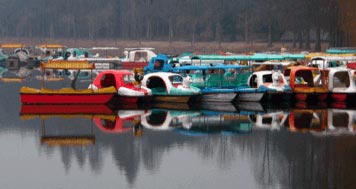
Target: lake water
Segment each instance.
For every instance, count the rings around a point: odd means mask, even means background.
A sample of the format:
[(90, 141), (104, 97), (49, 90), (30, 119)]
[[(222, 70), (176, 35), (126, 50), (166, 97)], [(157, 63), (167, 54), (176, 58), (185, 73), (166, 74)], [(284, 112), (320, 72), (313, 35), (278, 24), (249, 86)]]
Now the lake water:
[[(183, 105), (161, 104), (143, 108), (131, 105), (109, 109), (101, 106), (88, 106), (87, 109), (98, 109), (98, 113), (83, 112), (79, 114), (67, 114), (69, 112), (41, 113), (42, 108), (21, 105), (18, 92), (21, 86), (39, 86), (39, 82), (26, 81), (19, 83), (0, 83), (0, 166), (0, 188), (350, 188), (355, 187), (356, 159), (356, 145), (355, 126), (356, 108), (340, 109), (327, 106), (316, 106), (298, 109), (295, 105), (279, 107), (257, 103), (239, 104), (206, 104), (191, 106)], [(60, 87), (65, 84), (55, 82), (48, 85)], [(69, 106), (68, 109), (75, 110), (76, 106)]]

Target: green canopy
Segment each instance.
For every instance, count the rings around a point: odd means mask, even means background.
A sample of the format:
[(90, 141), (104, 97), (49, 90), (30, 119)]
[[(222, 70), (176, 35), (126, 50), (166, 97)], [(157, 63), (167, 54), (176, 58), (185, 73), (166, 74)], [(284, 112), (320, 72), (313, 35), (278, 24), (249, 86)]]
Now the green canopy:
[(330, 48), (326, 50), (326, 53), (333, 54), (356, 54), (356, 49), (354, 48)]

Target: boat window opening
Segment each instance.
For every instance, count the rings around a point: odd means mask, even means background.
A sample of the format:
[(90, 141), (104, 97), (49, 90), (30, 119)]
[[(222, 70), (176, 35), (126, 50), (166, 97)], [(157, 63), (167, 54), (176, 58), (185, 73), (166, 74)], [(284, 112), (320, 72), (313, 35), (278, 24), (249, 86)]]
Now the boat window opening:
[(89, 76), (89, 72), (85, 71), (84, 72), (80, 72), (80, 76), (83, 77), (88, 77)]
[(51, 71), (50, 70), (46, 70), (45, 74), (46, 76), (50, 76), (51, 75)]
[(310, 71), (298, 71), (297, 73), (296, 71), (295, 78), (295, 82), (296, 84), (307, 85), (309, 87), (314, 87), (313, 76), (312, 72)]
[(284, 76), (289, 78), (290, 76), (290, 71), (292, 70), (288, 69), (285, 69), (284, 74)]
[(267, 75), (263, 75), (263, 83), (272, 83), (272, 74), (265, 74)]
[(147, 122), (152, 126), (161, 126), (165, 121), (168, 113), (164, 111), (160, 111), (156, 112), (152, 112), (149, 116), (146, 117)]
[(332, 62), (328, 62), (328, 67), (337, 67), (336, 62), (334, 61), (330, 61)]
[(162, 70), (163, 68), (164, 63), (163, 60), (156, 60), (154, 64), (154, 69), (157, 70)]
[(114, 86), (116, 89), (116, 85), (115, 76), (112, 74), (107, 74), (105, 75), (101, 78), (101, 79), (100, 83), (102, 87), (107, 87)]
[(115, 127), (115, 122), (105, 119), (101, 119), (101, 123), (104, 128), (109, 130), (113, 130)]
[(335, 74), (333, 78), (333, 86), (336, 88), (346, 88), (350, 87), (350, 81), (348, 72), (339, 72), (335, 73)]
[(135, 81), (134, 76), (135, 75), (124, 75), (123, 78), (125, 84), (131, 83)]
[(263, 124), (271, 124), (273, 120), (271, 117), (267, 117), (269, 118), (263, 118), (262, 121)]
[(251, 78), (250, 82), (250, 86), (256, 88), (257, 88), (257, 75), (253, 75)]
[(183, 80), (183, 78), (181, 76), (177, 75), (173, 76), (170, 76), (169, 79), (171, 81), (172, 85), (182, 84)]
[(166, 86), (164, 82), (161, 78), (157, 77), (150, 77), (147, 81), (146, 86), (151, 89), (162, 89), (166, 90)]
[(347, 127), (348, 125), (349, 115), (346, 113), (334, 113), (332, 117), (332, 122), (333, 126), (338, 127)]
[(134, 61), (139, 62), (143, 62), (147, 61), (147, 56), (148, 58), (147, 52), (135, 52)]
[(257, 120), (256, 115), (252, 114), (253, 115), (249, 115), (249, 119), (253, 122), (256, 123)]

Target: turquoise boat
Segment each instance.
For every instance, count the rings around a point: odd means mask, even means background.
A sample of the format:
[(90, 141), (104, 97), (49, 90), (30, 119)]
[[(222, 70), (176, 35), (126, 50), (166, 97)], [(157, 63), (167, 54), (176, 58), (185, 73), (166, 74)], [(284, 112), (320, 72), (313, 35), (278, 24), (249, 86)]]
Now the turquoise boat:
[(217, 65), (215, 66), (204, 65), (200, 66), (188, 66), (176, 67), (171, 71), (178, 73), (188, 76), (192, 79), (192, 86), (200, 88), (202, 93), (201, 97), (198, 101), (207, 102), (232, 102), (235, 98), (238, 90), (243, 89), (247, 86), (247, 80), (251, 73), (248, 66), (234, 65)]

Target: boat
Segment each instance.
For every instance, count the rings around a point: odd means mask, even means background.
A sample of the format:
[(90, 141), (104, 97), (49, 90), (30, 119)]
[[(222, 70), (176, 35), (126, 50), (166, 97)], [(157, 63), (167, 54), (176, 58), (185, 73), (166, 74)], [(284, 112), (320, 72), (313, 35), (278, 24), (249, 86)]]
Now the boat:
[(187, 75), (193, 80), (191, 85), (200, 89), (202, 94), (197, 101), (206, 102), (231, 102), (235, 99), (237, 94), (236, 92), (237, 88), (241, 87), (246, 86), (247, 79), (251, 73), (245, 70), (249, 68), (248, 66), (234, 65), (217, 65), (213, 66), (207, 65), (197, 66), (191, 65), (193, 66), (183, 66), (175, 68), (171, 71)]
[(63, 58), (65, 52), (67, 47), (63, 45), (59, 44), (41, 44), (36, 46), (36, 49), (39, 49), (40, 53), (39, 58), (40, 61), (46, 62), (51, 59)]
[(155, 52), (154, 53), (154, 48), (150, 48), (145, 47), (141, 48), (125, 48), (124, 51), (124, 55), (126, 56), (120, 59), (121, 65), (121, 69), (127, 69), (131, 70), (135, 68), (143, 68), (148, 65), (148, 63), (151, 59), (153, 57), (157, 56)]
[(287, 100), (292, 93), (291, 87), (289, 85), (286, 79), (280, 70), (266, 70), (264, 71), (257, 71), (252, 73), (248, 79), (247, 83), (249, 87), (257, 89), (257, 92), (252, 94), (246, 93), (240, 93), (238, 96), (239, 101), (260, 101), (264, 98), (268, 101), (274, 101)]
[(348, 102), (352, 103), (356, 95), (356, 91), (355, 74), (356, 70), (354, 70), (348, 69), (344, 67), (339, 67), (341, 68), (331, 68), (327, 70), (329, 70), (328, 79), (328, 88), (330, 95), (331, 99), (335, 102)]
[(155, 72), (153, 73), (145, 74), (142, 81), (142, 86), (151, 89), (153, 97), (153, 102), (167, 102), (184, 103), (188, 103), (192, 99), (197, 96), (201, 94), (200, 89), (191, 85), (192, 82), (190, 78), (188, 77), (183, 78), (182, 76), (176, 73), (162, 72)]
[(315, 56), (311, 58), (310, 63), (308, 63), (308, 66), (312, 67), (316, 67), (320, 69), (324, 69), (338, 67), (347, 67), (349, 63), (352, 63), (356, 61), (356, 57), (354, 54), (350, 55), (349, 54), (337, 55), (323, 54), (325, 55), (319, 56)]
[[(82, 69), (78, 76), (75, 75), (77, 74), (76, 70), (68, 69), (65, 74), (71, 79), (76, 78), (82, 80), (90, 80), (91, 78), (95, 78), (101, 71), (111, 69), (119, 69), (120, 67), (120, 59), (117, 57), (100, 57), (98, 53), (94, 56), (90, 51), (88, 51), (93, 49), (81, 48), (67, 48), (62, 57), (58, 57), (58, 58), (54, 60), (62, 60), (83, 61), (87, 61), (94, 64), (96, 68), (89, 70)], [(98, 50), (98, 47), (94, 49), (97, 50)]]
[(328, 95), (328, 91), (326, 82), (327, 78), (327, 71), (318, 69), (314, 67), (300, 66), (293, 66), (285, 69), (284, 76), (287, 80), (293, 92), (294, 99), (297, 101), (321, 102), (326, 101)]
[[(143, 76), (138, 73), (137, 71), (133, 72), (128, 70), (107, 70), (100, 72), (98, 76), (94, 79), (93, 83), (88, 87), (95, 90), (110, 87), (114, 87), (117, 92), (115, 96), (115, 100), (124, 103), (137, 103), (139, 99), (148, 100), (143, 98), (152, 96), (152, 91), (146, 87), (141, 86), (141, 81)], [(139, 69), (134, 69), (137, 70)]]
[[(20, 90), (20, 99), (22, 104), (104, 104), (109, 102), (116, 93), (116, 90), (114, 86), (97, 89), (75, 89), (75, 80), (72, 81), (72, 88), (51, 89), (45, 88), (43, 79), (42, 84), (40, 89), (23, 86)], [(42, 72), (44, 74), (46, 69), (74, 69), (78, 70), (85, 69), (94, 69), (94, 64), (86, 61), (61, 61), (51, 60), (46, 63), (42, 62), (41, 65)]]
[(0, 47), (0, 56), (2, 60), (1, 62), (0, 60), (0, 67), (6, 68), (6, 70), (1, 74), (3, 78), (19, 78), (23, 79), (25, 78), (30, 74), (31, 70), (32, 70), (39, 67), (40, 62), (41, 61), (37, 60), (37, 57), (30, 55), (30, 52), (28, 48), (26, 48), (24, 44), (9, 43), (7, 44), (1, 44)]

